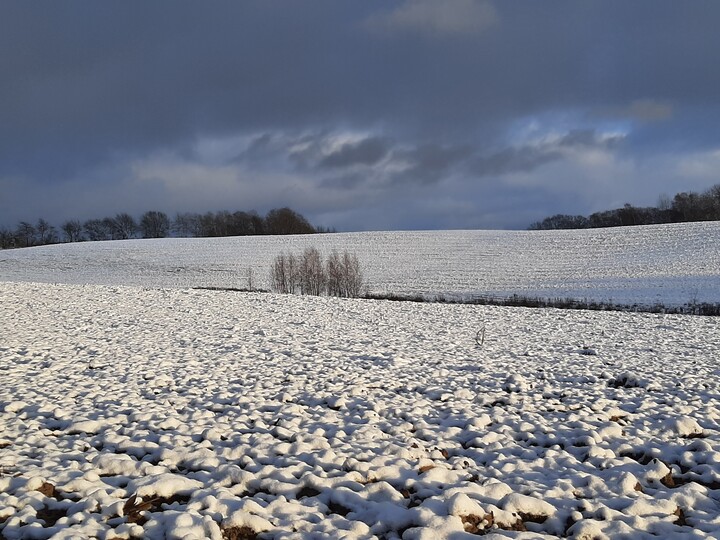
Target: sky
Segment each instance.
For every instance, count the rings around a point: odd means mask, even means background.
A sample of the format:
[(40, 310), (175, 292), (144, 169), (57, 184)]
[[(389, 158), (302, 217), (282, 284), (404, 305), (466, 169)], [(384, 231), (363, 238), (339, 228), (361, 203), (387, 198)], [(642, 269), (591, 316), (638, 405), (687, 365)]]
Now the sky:
[(157, 210), (169, 213), (268, 209), (289, 206), (316, 224), (342, 231), (424, 229), (524, 229), (533, 222), (555, 213), (584, 214), (630, 204), (651, 207), (662, 194), (704, 190), (720, 182), (720, 2), (713, 0), (557, 0), (552, 2), (483, 0), (227, 1), (200, 2), (140, 0), (120, 2), (6, 0), (0, 4), (0, 227), (43, 218), (53, 223)]

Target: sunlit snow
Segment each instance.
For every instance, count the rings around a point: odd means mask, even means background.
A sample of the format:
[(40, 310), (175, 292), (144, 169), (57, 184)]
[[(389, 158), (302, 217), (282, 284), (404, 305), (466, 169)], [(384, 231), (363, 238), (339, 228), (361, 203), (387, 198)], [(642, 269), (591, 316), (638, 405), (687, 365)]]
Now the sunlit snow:
[[(704, 224), (607, 232), (541, 233), (531, 243), (529, 233), (379, 233), (248, 239), (139, 241), (83, 244), (0, 252), (0, 538), (294, 538), (463, 539), (481, 534), (491, 538), (710, 538), (720, 536), (720, 333), (713, 317), (374, 301), (189, 289), (193, 286), (244, 286), (247, 266), (264, 280), (270, 258), (282, 250), (299, 252), (307, 245), (356, 251), (367, 266), (372, 288), (396, 292), (542, 291), (562, 286), (605, 295), (611, 282), (613, 299), (643, 298), (649, 289), (669, 303), (694, 292), (700, 301), (718, 301), (718, 257), (718, 224)], [(474, 339), (480, 327), (486, 327), (482, 347)], [(578, 283), (563, 284), (567, 275), (577, 275)]]
[(565, 231), (446, 231), (349, 233), (322, 235), (140, 240), (82, 243), (0, 251), (0, 280), (82, 284), (138, 285), (152, 287), (185, 287), (196, 286), (247, 287), (249, 269), (256, 287), (268, 287), (268, 270), (272, 259), (283, 251), (299, 253), (310, 245), (327, 254), (333, 250), (356, 252), (365, 270), (370, 291), (380, 293), (440, 295), (467, 297), (478, 295), (506, 297), (515, 294), (532, 297), (585, 299), (630, 304), (679, 306), (694, 302), (720, 303), (720, 221), (653, 226)]

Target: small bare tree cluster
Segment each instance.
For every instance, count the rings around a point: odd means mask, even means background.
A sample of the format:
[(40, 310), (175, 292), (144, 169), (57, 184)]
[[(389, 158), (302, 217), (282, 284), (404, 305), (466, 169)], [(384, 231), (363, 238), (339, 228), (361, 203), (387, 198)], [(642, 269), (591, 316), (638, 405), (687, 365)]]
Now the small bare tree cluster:
[(273, 291), (284, 294), (292, 294), (296, 292), (298, 283), (297, 274), (297, 257), (292, 254), (285, 254), (283, 253), (275, 258), (272, 264), (270, 274), (270, 286)]
[(324, 294), (341, 297), (358, 297), (362, 294), (364, 286), (364, 278), (357, 255), (345, 251), (342, 255), (334, 251), (324, 263), (320, 252), (315, 248), (307, 248), (301, 256), (290, 254), (282, 254), (276, 257), (271, 266), (270, 275), (270, 282), (272, 290), (277, 293), (314, 295), (319, 296)]
[(328, 258), (326, 264), (326, 284), (328, 295), (335, 296), (353, 298), (361, 295), (364, 283), (364, 279), (357, 256), (346, 251), (341, 255), (334, 251)]

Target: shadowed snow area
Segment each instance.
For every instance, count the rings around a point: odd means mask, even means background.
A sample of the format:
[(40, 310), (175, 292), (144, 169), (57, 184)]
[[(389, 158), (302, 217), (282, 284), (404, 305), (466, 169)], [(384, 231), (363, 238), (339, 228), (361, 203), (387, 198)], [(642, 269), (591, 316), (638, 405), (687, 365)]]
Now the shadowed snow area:
[[(307, 538), (462, 539), (485, 533), (488, 538), (708, 538), (720, 535), (720, 340), (716, 318), (643, 314), (404, 303), (210, 291), (90, 285), (61, 285), (3, 282), (0, 293), (0, 537), (15, 538)], [(83, 244), (2, 253), (2, 279), (36, 279), (120, 281), (126, 269), (137, 263), (139, 286), (163, 283), (180, 260), (190, 260), (171, 285), (228, 285), (234, 265), (245, 265), (252, 245), (268, 258), (291, 241), (283, 238)], [(486, 257), (515, 264), (522, 283), (530, 284), (529, 253), (494, 255), (511, 238), (526, 238), (526, 233), (375, 234), (378, 242), (350, 244), (362, 258), (373, 252), (371, 277), (376, 286), (433, 290), (433, 278), (453, 291), (477, 287), (485, 271), (471, 266)], [(639, 280), (664, 279), (663, 267), (684, 276), (713, 277), (707, 263), (643, 251), (643, 235), (654, 234), (656, 245), (672, 243), (669, 227), (625, 232), (638, 243), (635, 261), (614, 232), (601, 235), (608, 254), (624, 252), (627, 272)], [(401, 268), (409, 240), (424, 254), (440, 249), (467, 256), (454, 262), (461, 271), (423, 275), (446, 263), (419, 257), (410, 268)], [(601, 260), (577, 259), (581, 248), (568, 241), (565, 269), (616, 280), (619, 271)], [(324, 248), (347, 245), (355, 235), (333, 235), (298, 240)], [(717, 225), (690, 227), (696, 238), (717, 236)], [(486, 326), (486, 341), (480, 349), (473, 339), (481, 325)], [(533, 235), (535, 239), (567, 240), (563, 235)], [(717, 242), (709, 250), (717, 273)], [(532, 255), (547, 261), (538, 247)], [(71, 269), (54, 273), (64, 263)]]
[(137, 240), (79, 243), (0, 251), (0, 280), (79, 284), (130, 285), (154, 287), (247, 287), (248, 268), (252, 270), (255, 286), (267, 288), (270, 262), (283, 251), (297, 253), (312, 245), (326, 255), (333, 250), (356, 252), (367, 277), (370, 293), (442, 295), (465, 298), (480, 295), (503, 297), (517, 295), (545, 298), (571, 298), (626, 304), (681, 306), (697, 302), (720, 303), (720, 221), (665, 225), (565, 231), (451, 231), (350, 233), (298, 236), (276, 236), (188, 239)]

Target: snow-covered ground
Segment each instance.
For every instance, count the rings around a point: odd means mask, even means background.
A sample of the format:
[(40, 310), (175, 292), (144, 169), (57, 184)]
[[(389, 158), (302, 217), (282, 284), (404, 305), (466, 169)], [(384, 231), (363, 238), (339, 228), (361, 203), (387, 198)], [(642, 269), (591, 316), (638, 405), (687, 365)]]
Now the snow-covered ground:
[(266, 287), (271, 260), (283, 251), (299, 253), (307, 246), (315, 246), (326, 254), (335, 249), (356, 252), (363, 266), (371, 292), (380, 293), (470, 296), (479, 295), (507, 297), (513, 294), (535, 297), (584, 299), (629, 304), (681, 306), (693, 302), (720, 303), (720, 221), (656, 226), (566, 231), (468, 231), (380, 232), (282, 237), (243, 237), (208, 239), (168, 239), (83, 243), (0, 251), (0, 280), (79, 284), (136, 285), (151, 287), (247, 287), (250, 268), (255, 287)]
[[(299, 538), (463, 539), (486, 533), (488, 538), (717, 538), (720, 534), (720, 341), (716, 318), (349, 300), (168, 288), (60, 285), (1, 282), (0, 299), (0, 538), (27, 538)], [(180, 257), (156, 253), (157, 264), (149, 268), (150, 255), (137, 256), (152, 284)], [(78, 246), (78, 261), (107, 260), (120, 255), (110, 243), (93, 259), (89, 245)], [(482, 326), (486, 328), (482, 348), (474, 340)]]
[(720, 302), (720, 222), (586, 231), (518, 232), (477, 231), (343, 234), (285, 237), (144, 240), (73, 244), (0, 252), (0, 538), (303, 539), (309, 538), (460, 539), (482, 534), (490, 538), (719, 538), (720, 530), (720, 338), (716, 318), (666, 315), (406, 303), (201, 290), (189, 287), (247, 287), (251, 268), (255, 286), (265, 286), (270, 262), (280, 251), (300, 253), (307, 246), (356, 252), (363, 263), (371, 291), (403, 294), (568, 296), (626, 303), (681, 305), (690, 302)]

